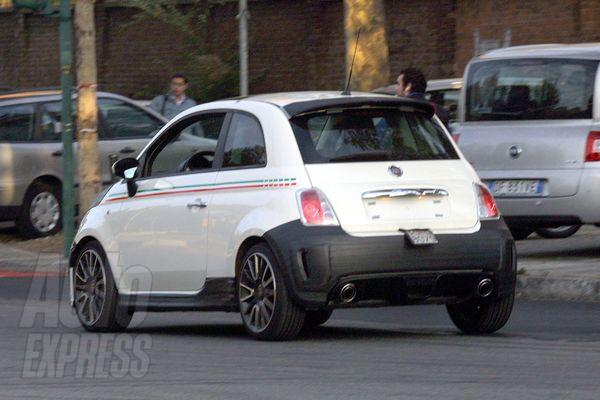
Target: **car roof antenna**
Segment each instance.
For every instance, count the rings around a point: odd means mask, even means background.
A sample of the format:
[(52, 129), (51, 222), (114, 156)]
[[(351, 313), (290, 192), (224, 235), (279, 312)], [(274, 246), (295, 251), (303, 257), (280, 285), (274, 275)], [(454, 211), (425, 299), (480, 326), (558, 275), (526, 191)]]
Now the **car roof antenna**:
[(350, 88), (351, 81), (354, 63), (358, 45), (360, 36), (361, 28), (359, 28), (357, 34), (354, 52), (350, 68), (349, 74), (346, 85), (345, 90), (340, 94), (348, 96), (351, 95)]

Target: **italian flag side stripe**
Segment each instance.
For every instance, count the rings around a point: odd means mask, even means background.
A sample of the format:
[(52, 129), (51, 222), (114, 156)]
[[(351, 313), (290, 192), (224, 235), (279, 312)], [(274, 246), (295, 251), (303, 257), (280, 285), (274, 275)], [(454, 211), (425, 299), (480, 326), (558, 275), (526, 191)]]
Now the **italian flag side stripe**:
[[(150, 189), (142, 190), (131, 199), (151, 197), (156, 197), (166, 195), (172, 195), (190, 193), (211, 192), (215, 191), (228, 190), (253, 189), (279, 187), (290, 187), (296, 185), (296, 178), (288, 178), (284, 179), (257, 180), (241, 181), (236, 181), (210, 184), (190, 185), (179, 186), (172, 189)], [(109, 196), (105, 202), (119, 201), (129, 199), (126, 193), (117, 193)]]

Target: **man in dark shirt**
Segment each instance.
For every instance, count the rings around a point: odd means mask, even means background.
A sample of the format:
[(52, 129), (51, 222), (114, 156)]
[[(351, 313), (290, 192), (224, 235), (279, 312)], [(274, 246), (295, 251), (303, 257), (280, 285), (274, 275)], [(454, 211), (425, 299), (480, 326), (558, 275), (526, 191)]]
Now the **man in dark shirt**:
[[(427, 82), (424, 74), (419, 70), (415, 68), (407, 68), (401, 71), (397, 79), (396, 94), (401, 97), (406, 97), (424, 101), (427, 101), (425, 94), (427, 86)], [(435, 109), (435, 113), (445, 126), (448, 127), (449, 121), (449, 117), (447, 111), (441, 106), (435, 102), (431, 102)]]
[(171, 78), (169, 93), (155, 97), (152, 101), (149, 107), (163, 115), (168, 119), (171, 119), (183, 111), (196, 105), (196, 102), (192, 99), (186, 96), (186, 91), (188, 88), (188, 79), (182, 74), (176, 73)]

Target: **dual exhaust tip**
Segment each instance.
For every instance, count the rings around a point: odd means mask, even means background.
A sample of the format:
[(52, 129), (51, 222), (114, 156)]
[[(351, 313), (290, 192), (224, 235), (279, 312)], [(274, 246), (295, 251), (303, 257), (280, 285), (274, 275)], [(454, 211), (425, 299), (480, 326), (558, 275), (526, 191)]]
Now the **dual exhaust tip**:
[[(340, 300), (344, 303), (351, 303), (356, 299), (357, 295), (357, 289), (355, 283), (345, 283), (340, 290), (339, 294)], [(480, 297), (484, 298), (489, 297), (493, 293), (494, 289), (494, 285), (493, 281), (489, 278), (484, 278), (479, 281), (476, 287), (476, 294)]]
[(484, 298), (489, 297), (492, 293), (494, 289), (494, 285), (491, 279), (489, 278), (485, 278), (481, 280), (480, 280), (476, 288), (476, 292), (478, 296)]
[(346, 283), (348, 284), (343, 285), (339, 293), (340, 299), (343, 303), (351, 303), (356, 297), (357, 293), (357, 289), (355, 284), (351, 283)]

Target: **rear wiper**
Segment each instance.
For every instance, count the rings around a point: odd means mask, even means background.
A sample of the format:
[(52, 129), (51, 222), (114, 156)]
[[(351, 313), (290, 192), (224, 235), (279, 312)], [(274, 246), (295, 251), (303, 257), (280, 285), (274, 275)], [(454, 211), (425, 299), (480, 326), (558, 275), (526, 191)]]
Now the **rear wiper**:
[(391, 160), (391, 153), (386, 151), (373, 151), (371, 152), (358, 153), (334, 157), (329, 159), (330, 162), (341, 162), (364, 161), (386, 161)]

